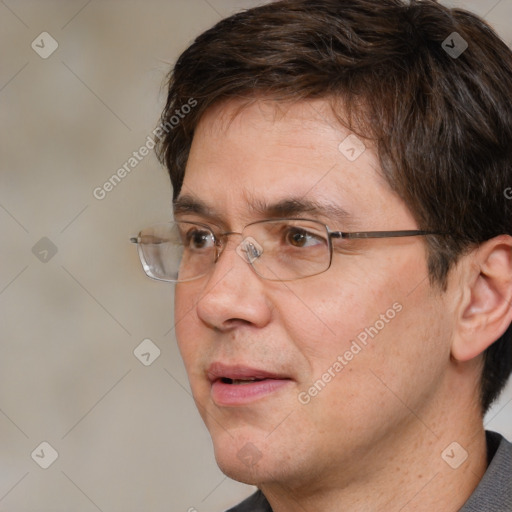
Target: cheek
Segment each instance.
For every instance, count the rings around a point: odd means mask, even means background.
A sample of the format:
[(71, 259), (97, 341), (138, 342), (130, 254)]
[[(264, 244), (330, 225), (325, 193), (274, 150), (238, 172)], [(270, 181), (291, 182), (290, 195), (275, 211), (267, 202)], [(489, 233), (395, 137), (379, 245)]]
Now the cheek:
[[(303, 390), (325, 375), (330, 390), (341, 386), (344, 390), (343, 399), (335, 392), (330, 399), (337, 401), (355, 397), (365, 398), (365, 391), (374, 387), (383, 389), (387, 383), (408, 397), (408, 390), (415, 389), (419, 392), (421, 385), (429, 386), (449, 358), (449, 331), (443, 321), (443, 307), (438, 300), (433, 299), (423, 260), (414, 258), (400, 265), (400, 258), (395, 259), (396, 272), (389, 273), (390, 264), (379, 276), (378, 268), (364, 273), (364, 262), (357, 264), (337, 280), (336, 275), (309, 281), (307, 289), (298, 283), (288, 285), (288, 296), (277, 297), (274, 304), (286, 304), (279, 311), (288, 336), (305, 361), (310, 373), (302, 384)], [(328, 371), (337, 375), (329, 380)]]
[(334, 361), (337, 356), (350, 349), (351, 343), (359, 335), (364, 342), (364, 329), (379, 319), (379, 314), (384, 313), (391, 308), (390, 316), (396, 312), (392, 308), (396, 298), (384, 287), (375, 284), (376, 280), (374, 275), (372, 285), (364, 275), (361, 277), (345, 272), (343, 278), (337, 278), (335, 274), (320, 276), (308, 282), (288, 282), (286, 291), (272, 299), (276, 306), (280, 320), (294, 345), (309, 362), (309, 366), (316, 374)]
[(175, 333), (178, 346), (187, 371), (190, 372), (193, 361), (193, 356), (201, 353), (199, 348), (201, 337), (198, 331), (197, 313), (195, 307), (197, 299), (190, 285), (184, 286), (177, 284), (175, 289), (174, 304), (174, 319)]
[[(346, 328), (347, 335), (341, 334), (336, 338), (330, 333), (319, 339), (313, 350), (312, 339), (301, 338), (301, 353), (308, 361), (311, 374), (300, 384), (302, 402), (298, 409), (305, 429), (325, 434), (324, 439), (339, 439), (339, 433), (343, 432), (350, 445), (357, 446), (366, 439), (373, 439), (386, 434), (412, 418), (411, 410), (420, 415), (435, 394), (442, 381), (442, 375), (450, 356), (441, 340), (447, 336), (441, 328), (433, 331), (431, 327), (438, 316), (437, 310), (426, 311), (410, 302), (402, 308), (390, 309), (396, 315), (380, 330), (379, 316), (372, 316), (368, 319), (347, 320), (338, 326)], [(421, 323), (417, 322), (418, 311), (423, 311), (425, 316)], [(431, 342), (431, 336), (437, 336), (437, 341)], [(363, 344), (360, 339), (367, 340)]]

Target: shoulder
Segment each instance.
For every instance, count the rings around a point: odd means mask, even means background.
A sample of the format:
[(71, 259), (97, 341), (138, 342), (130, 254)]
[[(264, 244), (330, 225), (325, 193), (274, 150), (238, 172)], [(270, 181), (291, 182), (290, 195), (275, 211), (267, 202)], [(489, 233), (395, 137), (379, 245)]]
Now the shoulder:
[(501, 512), (507, 510), (512, 510), (512, 444), (499, 434), (492, 432), (486, 432), (488, 451), (489, 464), (487, 470), (479, 484), (473, 493), (460, 511), (461, 512), (480, 512), (484, 510), (487, 512)]

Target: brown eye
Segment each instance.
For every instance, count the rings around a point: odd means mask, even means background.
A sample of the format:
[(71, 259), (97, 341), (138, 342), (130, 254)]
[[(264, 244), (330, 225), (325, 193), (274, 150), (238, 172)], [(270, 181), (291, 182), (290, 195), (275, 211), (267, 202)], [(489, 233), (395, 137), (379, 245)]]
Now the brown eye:
[(285, 236), (286, 243), (294, 247), (300, 248), (314, 246), (320, 244), (325, 244), (325, 240), (319, 236), (309, 232), (304, 229), (300, 228), (290, 228)]
[(213, 247), (214, 243), (212, 235), (208, 231), (192, 229), (187, 232), (186, 237), (186, 247), (193, 249), (201, 249), (211, 247)]

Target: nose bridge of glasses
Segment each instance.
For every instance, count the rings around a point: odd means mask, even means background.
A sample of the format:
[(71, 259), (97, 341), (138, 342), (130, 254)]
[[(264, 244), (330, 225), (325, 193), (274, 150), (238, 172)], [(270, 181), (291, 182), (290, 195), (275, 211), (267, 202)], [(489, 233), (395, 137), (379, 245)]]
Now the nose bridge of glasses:
[(236, 235), (243, 236), (243, 233), (239, 232), (231, 231), (226, 231), (228, 232), (223, 232), (216, 234), (214, 232), (214, 236), (217, 246), (221, 248), (221, 250), (224, 250), (225, 246), (227, 245), (229, 241), (229, 237), (232, 235)]
[(216, 249), (215, 262), (217, 261), (228, 245), (229, 241), (231, 235), (236, 235), (243, 236), (242, 232), (228, 231), (227, 232), (213, 233)]

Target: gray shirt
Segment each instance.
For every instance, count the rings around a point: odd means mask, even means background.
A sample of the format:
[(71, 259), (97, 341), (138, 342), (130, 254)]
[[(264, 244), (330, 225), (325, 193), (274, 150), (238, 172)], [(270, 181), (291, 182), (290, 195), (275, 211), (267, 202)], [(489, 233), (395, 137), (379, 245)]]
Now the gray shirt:
[[(496, 433), (487, 431), (486, 435), (488, 456), (488, 467), (478, 486), (459, 512), (512, 512), (512, 444), (500, 435)], [(238, 505), (228, 510), (227, 512), (272, 512), (271, 508), (261, 491), (257, 492)]]

